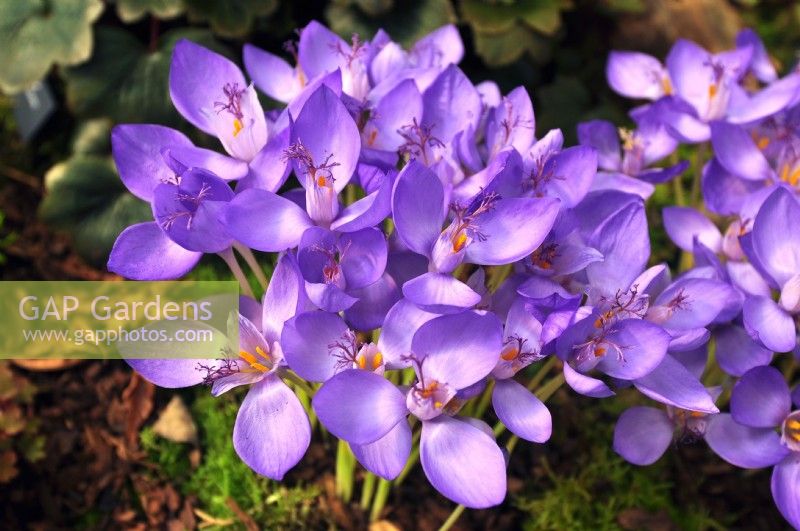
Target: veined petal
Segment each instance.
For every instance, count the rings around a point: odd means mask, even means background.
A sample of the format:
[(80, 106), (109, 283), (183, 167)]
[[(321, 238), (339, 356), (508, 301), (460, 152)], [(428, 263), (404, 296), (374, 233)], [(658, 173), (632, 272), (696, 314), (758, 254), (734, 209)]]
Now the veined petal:
[(776, 303), (767, 297), (748, 297), (745, 301), (743, 308), (743, 321), (748, 334), (755, 340), (774, 352), (788, 352), (794, 349), (797, 343), (796, 331), (792, 317)]
[(338, 315), (321, 311), (312, 311), (300, 314), (285, 323), (281, 337), (281, 343), (285, 359), (290, 368), (303, 378), (310, 381), (319, 382), (326, 381), (335, 374), (340, 360), (329, 353), (332, 345), (341, 339), (347, 330), (347, 326)]
[(637, 465), (644, 466), (654, 463), (661, 457), (669, 446), (673, 439), (674, 425), (663, 410), (650, 407), (633, 407), (623, 412), (615, 425), (613, 446), (614, 450), (627, 461)]
[(337, 374), (328, 380), (317, 392), (313, 399), (313, 407), (323, 425), (335, 436), (352, 444), (367, 444), (372, 443), (383, 437), (400, 422), (405, 420), (407, 413), (405, 396), (396, 386), (381, 376), (373, 372), (359, 369), (348, 369)]
[(693, 252), (693, 241), (696, 235), (701, 243), (716, 253), (720, 252), (722, 241), (722, 236), (718, 228), (707, 218), (693, 208), (676, 206), (664, 208), (663, 213), (664, 228), (672, 241), (683, 250)]
[(479, 381), (488, 375), (496, 364), (502, 348), (502, 327), (495, 314), (466, 311), (458, 314), (446, 315), (433, 319), (420, 326), (413, 338), (410, 351), (420, 360), (424, 377), (448, 384), (457, 390), (465, 388)]
[(448, 499), (471, 508), (485, 508), (500, 504), (506, 496), (506, 471), (503, 453), (492, 438), (478, 428), (466, 422), (442, 415), (433, 420), (423, 422), (420, 450), (420, 458), (424, 472), (433, 486)]
[(442, 225), (445, 218), (444, 205), (444, 190), (440, 180), (431, 170), (419, 162), (411, 161), (405, 166), (396, 179), (392, 197), (392, 213), (398, 236), (408, 248), (419, 254), (429, 256), (434, 244), (442, 229)]
[[(598, 163), (598, 167), (603, 170), (612, 171), (618, 171), (621, 167), (621, 148), (619, 140), (619, 134), (616, 127), (610, 121), (602, 120), (593, 120), (584, 122), (578, 124), (578, 137), (580, 144), (592, 147), (597, 151)], [(612, 52), (612, 58), (615, 52)]]
[(291, 201), (266, 190), (248, 189), (236, 195), (228, 205), (225, 217), (226, 226), (233, 238), (253, 249), (270, 252), (277, 252), (296, 247), (300, 241), (304, 231), (313, 225), (306, 212)]
[(172, 280), (182, 277), (196, 265), (203, 253), (187, 250), (171, 240), (156, 222), (145, 222), (128, 227), (118, 237), (111, 251), (107, 266), (110, 271), (132, 280)]
[(774, 467), (771, 480), (771, 491), (776, 504), (781, 513), (788, 522), (795, 528), (800, 528), (800, 454), (794, 453), (788, 456)]
[(309, 446), (311, 435), (311, 429), (305, 410), (293, 391), (276, 376), (269, 376), (250, 389), (239, 409), (233, 431), (233, 444), (237, 454), (253, 470), (274, 480), (281, 480), (286, 472), (299, 462)]
[(426, 311), (440, 314), (461, 312), (465, 309), (473, 307), (481, 301), (482, 297), (466, 284), (447, 274), (431, 272), (424, 274), (406, 282), (402, 287), (402, 292), (405, 297)]
[(710, 417), (706, 428), (705, 439), (711, 449), (727, 462), (742, 468), (762, 468), (777, 464), (789, 454), (789, 450), (780, 443), (780, 435), (772, 428), (752, 428), (736, 423), (730, 414), (719, 414)]
[(496, 380), (492, 396), (492, 402), (495, 413), (504, 425), (513, 433), (523, 439), (534, 442), (543, 443), (550, 439), (552, 432), (552, 420), (550, 412), (542, 402), (522, 385), (512, 379)]
[[(498, 265), (512, 263), (528, 255), (540, 245), (549, 232), (559, 212), (559, 201), (552, 198), (509, 198), (498, 200), (493, 209), (480, 216), (477, 222), (481, 232), (487, 234), (484, 241), (474, 240), (466, 246), (465, 260), (472, 263), (484, 265)], [(520, 237), (520, 228), (524, 228), (525, 237)]]
[(271, 98), (287, 104), (302, 88), (302, 83), (297, 71), (281, 58), (252, 45), (245, 44), (243, 50), (243, 57), (245, 68), (256, 86)]
[(714, 404), (713, 399), (697, 377), (692, 374), (689, 370), (668, 354), (657, 367), (647, 375), (632, 382), (640, 392), (656, 401), (683, 409), (708, 413), (718, 413), (718, 409)]
[(609, 84), (613, 90), (622, 95), (631, 98), (640, 98), (654, 100), (665, 94), (665, 88), (669, 87), (669, 76), (659, 60), (652, 56), (640, 52), (622, 51), (612, 51), (609, 55), (606, 71), (606, 76)]
[(224, 100), (223, 88), (229, 84), (243, 88), (248, 87), (243, 74), (235, 64), (223, 56), (185, 39), (181, 39), (174, 47), (170, 68), (169, 79), (170, 96), (178, 112), (192, 124), (207, 133), (216, 136), (214, 103)]
[(393, 480), (398, 476), (405, 466), (409, 456), (412, 444), (412, 433), (408, 422), (401, 420), (385, 435), (374, 442), (361, 445), (350, 443), (351, 450), (360, 463), (369, 471), (386, 480)]
[(214, 365), (217, 360), (199, 359), (131, 359), (125, 358), (126, 362), (137, 372), (148, 381), (160, 387), (171, 388), (181, 388), (199, 384), (203, 382), (209, 371), (201, 370), (201, 365)]
[(743, 179), (762, 181), (769, 179), (775, 180), (776, 176), (769, 163), (757, 146), (748, 132), (741, 126), (721, 121), (711, 123), (711, 139), (715, 154), (720, 164), (729, 172)]
[(121, 179), (130, 192), (144, 201), (152, 201), (153, 191), (159, 184), (173, 180), (175, 175), (165, 162), (161, 153), (164, 148), (193, 147), (191, 141), (183, 134), (171, 128), (152, 124), (122, 124), (114, 127), (111, 134), (112, 154)]
[(383, 353), (385, 362), (393, 368), (409, 365), (408, 361), (403, 361), (403, 357), (411, 353), (411, 345), (413, 337), (420, 326), (434, 318), (438, 317), (438, 314), (427, 312), (421, 309), (415, 304), (407, 299), (402, 298), (388, 312), (384, 321), (378, 341), (378, 348)]
[(714, 335), (716, 343), (715, 357), (720, 367), (726, 372), (734, 376), (741, 376), (752, 368), (769, 364), (774, 356), (772, 352), (753, 341), (743, 328), (734, 324), (716, 329)]
[(743, 425), (758, 428), (773, 428), (779, 426), (790, 412), (791, 408), (791, 398), (789, 388), (781, 372), (771, 366), (762, 366), (753, 368), (744, 374), (735, 385), (731, 393), (730, 404), (731, 415), (736, 422)]

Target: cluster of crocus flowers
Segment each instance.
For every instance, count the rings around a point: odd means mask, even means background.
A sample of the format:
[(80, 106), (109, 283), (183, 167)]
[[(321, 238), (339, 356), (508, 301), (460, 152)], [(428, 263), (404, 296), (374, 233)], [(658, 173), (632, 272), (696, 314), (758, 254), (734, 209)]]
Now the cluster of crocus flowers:
[[(215, 395), (241, 385), (250, 386), (232, 433), (236, 451), (254, 471), (278, 480), (302, 459), (312, 437), (309, 411), (373, 474), (392, 481), (418, 457), (431, 484), (447, 498), (473, 509), (493, 506), (505, 500), (507, 454), (495, 439), (504, 427), (520, 439), (544, 444), (553, 430), (550, 412), (536, 394), (549, 367), (562, 371), (543, 387), (563, 382), (582, 395), (603, 399), (629, 387), (659, 405), (629, 409), (618, 423), (613, 447), (633, 464), (652, 464), (675, 438), (705, 439), (720, 456), (740, 466), (776, 466), (773, 491), (780, 510), (793, 525), (800, 526), (800, 419), (790, 408), (788, 384), (771, 364), (775, 354), (796, 350), (800, 292), (800, 150), (796, 105), (800, 100), (800, 73), (778, 79), (757, 36), (743, 31), (734, 50), (713, 54), (688, 41), (678, 41), (665, 64), (636, 52), (614, 52), (607, 65), (610, 85), (623, 95), (650, 101), (632, 112), (633, 128), (598, 120), (579, 125), (579, 146), (566, 147), (559, 129), (536, 134), (534, 108), (522, 86), (504, 95), (491, 80), (474, 86), (458, 66), (464, 47), (454, 26), (439, 28), (406, 51), (382, 31), (366, 42), (355, 35), (349, 43), (313, 21), (289, 47), (291, 62), (247, 44), (243, 60), (252, 83), (232, 61), (186, 40), (175, 45), (169, 89), (177, 110), (195, 127), (218, 138), (224, 153), (196, 147), (180, 132), (156, 125), (121, 125), (112, 132), (114, 158), (125, 186), (153, 206), (154, 221), (131, 226), (120, 235), (109, 258), (109, 269), (133, 280), (179, 279), (206, 253), (220, 254), (243, 284), (238, 346), (224, 360), (128, 360), (146, 378), (167, 388), (207, 383)], [(673, 157), (679, 144), (711, 142), (714, 156), (697, 174), (706, 205), (680, 204), (663, 210), (664, 228), (678, 247), (694, 259), (674, 279), (666, 264), (648, 265), (651, 254), (645, 203), (657, 186), (683, 174), (689, 165)], [(234, 250), (263, 277), (251, 250), (279, 254), (261, 304), (253, 299)], [(720, 412), (721, 389), (708, 379), (713, 364), (740, 382), (735, 385), (731, 416)], [(265, 113), (258, 98), (259, 90), (281, 105)], [(493, 430), (482, 418), (490, 404), (499, 423)], [(778, 388), (761, 385), (765, 378), (783, 382)], [(739, 448), (752, 438), (755, 451)], [(760, 402), (775, 407), (761, 415)]]

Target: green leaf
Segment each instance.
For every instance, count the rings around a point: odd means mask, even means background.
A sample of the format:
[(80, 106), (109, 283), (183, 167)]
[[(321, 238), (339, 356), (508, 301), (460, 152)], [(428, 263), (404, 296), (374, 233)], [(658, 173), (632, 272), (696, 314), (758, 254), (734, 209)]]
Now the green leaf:
[(98, 265), (104, 264), (116, 238), (123, 229), (132, 224), (152, 219), (151, 206), (134, 197), (125, 189), (116, 172), (110, 158), (91, 156), (77, 156), (51, 167), (45, 177), (46, 195), (40, 206), (39, 214), (46, 223), (71, 233), (78, 253), (89, 262)]
[(100, 0), (0, 0), (0, 90), (10, 94), (28, 89), (45, 76), (53, 64), (73, 65), (88, 60), (92, 51), (92, 36), (91, 25), (101, 14), (104, 6)]
[(456, 21), (456, 15), (449, 0), (405, 0), (401, 2), (395, 2), (392, 9), (384, 12), (379, 16), (373, 16), (361, 8), (362, 2), (357, 0), (336, 0), (327, 7), (325, 14), (327, 22), (332, 30), (347, 39), (355, 32), (365, 40), (370, 38), (381, 28), (387, 31), (396, 41), (405, 46), (411, 46), (415, 41), (439, 27)]
[(526, 52), (530, 53), (537, 61), (544, 62), (549, 56), (551, 48), (551, 43), (531, 30), (517, 24), (508, 31), (497, 34), (474, 32), (475, 51), (481, 57), (486, 64), (493, 67), (507, 65), (517, 60)]
[(77, 128), (72, 146), (72, 151), (74, 154), (87, 155), (106, 155), (111, 151), (110, 138), (110, 133), (113, 124), (108, 118), (99, 118), (80, 123)]
[(461, 0), (461, 12), (464, 19), (476, 32), (485, 33), (497, 33), (514, 31), (513, 27), (519, 22), (523, 22), (533, 29), (546, 35), (553, 35), (561, 26), (561, 10), (567, 8), (570, 4), (561, 0), (521, 0), (500, 3), (492, 0)]
[(190, 22), (205, 22), (209, 23), (213, 32), (221, 36), (230, 38), (243, 37), (250, 32), (257, 17), (271, 15), (279, 5), (279, 0), (230, 0), (210, 2), (206, 0), (184, 0)]
[(179, 39), (185, 38), (226, 55), (231, 55), (207, 30), (193, 29), (172, 30), (162, 36), (157, 50), (151, 53), (129, 32), (118, 28), (100, 27), (96, 33), (97, 51), (90, 61), (78, 67), (65, 70), (63, 74), (67, 84), (66, 92), (67, 104), (76, 115), (87, 117), (107, 116), (117, 122), (158, 123), (177, 126), (183, 121), (174, 109), (169, 96), (168, 83), (169, 69), (173, 47)]
[(145, 14), (149, 14), (159, 19), (165, 20), (174, 18), (183, 13), (184, 9), (184, 5), (182, 0), (116, 0), (117, 8), (117, 14), (122, 21), (126, 23), (133, 23), (143, 18)]

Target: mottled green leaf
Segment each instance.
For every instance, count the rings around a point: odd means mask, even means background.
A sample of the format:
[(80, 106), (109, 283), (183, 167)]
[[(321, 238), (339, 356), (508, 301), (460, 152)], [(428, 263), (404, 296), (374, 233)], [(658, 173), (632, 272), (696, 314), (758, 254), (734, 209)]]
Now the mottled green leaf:
[(334, 0), (326, 10), (326, 19), (332, 30), (348, 39), (353, 33), (357, 33), (365, 40), (372, 37), (380, 27), (387, 31), (394, 40), (408, 47), (417, 40), (440, 26), (457, 21), (452, 4), (447, 0), (406, 0), (395, 2), (393, 8), (378, 16), (371, 16), (360, 7), (361, 2), (350, 0)]
[(539, 62), (544, 62), (549, 56), (552, 44), (544, 38), (529, 29), (517, 24), (508, 31), (496, 34), (475, 32), (474, 39), (476, 52), (488, 66), (502, 66), (514, 62), (527, 52)]
[(102, 27), (96, 33), (97, 51), (90, 61), (78, 67), (64, 70), (64, 75), (67, 85), (66, 95), (68, 105), (76, 114), (88, 117), (107, 116), (118, 122), (159, 123), (169, 125), (179, 125), (182, 121), (173, 107), (169, 96), (168, 79), (172, 50), (178, 39), (185, 38), (229, 56), (227, 50), (213, 38), (208, 30), (192, 29), (173, 30), (163, 35), (156, 51), (150, 52), (131, 34), (122, 29)]
[(184, 9), (184, 4), (182, 0), (115, 0), (117, 5), (117, 14), (122, 21), (126, 23), (132, 23), (137, 21), (149, 14), (159, 19), (165, 20), (174, 18), (183, 13)]
[(190, 21), (197, 22), (206, 22), (210, 25), (214, 33), (227, 37), (243, 37), (250, 32), (257, 17), (270, 15), (276, 10), (279, 4), (279, 0), (229, 0), (219, 1), (197, 0), (184, 0)]
[(132, 196), (121, 182), (109, 158), (93, 156), (77, 156), (51, 167), (45, 177), (46, 195), (40, 206), (39, 214), (44, 221), (54, 227), (71, 233), (78, 253), (89, 262), (98, 265), (104, 264), (116, 238), (122, 230), (131, 224), (152, 219), (150, 205)]
[(103, 9), (103, 4), (98, 0), (0, 0), (0, 90), (9, 93), (16, 93), (29, 88), (45, 76), (53, 64), (73, 65), (88, 60), (92, 51), (92, 22), (98, 18)]

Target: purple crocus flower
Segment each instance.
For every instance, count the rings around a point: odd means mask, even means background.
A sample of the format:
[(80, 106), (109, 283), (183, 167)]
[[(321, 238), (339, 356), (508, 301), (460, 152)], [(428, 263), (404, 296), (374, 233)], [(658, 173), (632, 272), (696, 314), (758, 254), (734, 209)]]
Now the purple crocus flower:
[[(645, 406), (637, 406), (625, 410), (620, 416), (615, 426), (613, 445), (614, 450), (628, 462), (642, 466), (653, 464), (661, 457), (673, 441), (690, 443), (704, 438), (711, 414), (703, 411), (693, 411), (668, 406), (664, 409)], [(717, 397), (721, 391), (721, 387), (709, 390), (711, 397)]]
[(800, 392), (792, 395), (781, 373), (775, 368), (766, 366), (752, 369), (743, 375), (733, 388), (731, 396), (731, 413), (716, 415), (709, 423), (706, 434), (706, 440), (713, 450), (725, 460), (737, 466), (745, 468), (758, 468), (774, 466), (772, 476), (772, 495), (779, 510), (792, 526), (800, 529), (800, 409), (792, 411), (793, 399), (795, 408), (800, 408)]
[[(360, 150), (360, 138), (357, 126), (343, 104), (333, 91), (325, 85), (320, 85), (306, 102), (292, 127), (291, 144), (285, 155), (293, 163), (295, 172), (304, 188), (305, 210), (290, 199), (266, 190), (249, 189), (237, 194), (230, 204), (226, 214), (226, 225), (235, 239), (252, 248), (263, 251), (273, 252), (296, 247), (307, 229), (316, 226), (344, 231), (363, 229), (365, 225), (356, 223), (356, 219), (368, 220), (371, 226), (380, 222), (388, 215), (388, 202), (377, 200), (381, 191), (377, 190), (341, 214), (338, 194), (349, 182), (355, 170)], [(373, 214), (380, 212), (376, 219)]]
[(172, 160), (180, 166), (170, 181), (155, 185), (150, 193), (155, 221), (136, 224), (125, 229), (116, 240), (111, 252), (108, 263), (109, 270), (125, 277), (140, 280), (157, 280), (179, 278), (191, 269), (204, 253), (220, 253), (230, 248), (232, 240), (222, 222), (222, 211), (233, 196), (233, 192), (225, 181), (208, 171), (197, 168), (188, 169)]
[(180, 40), (175, 47), (170, 68), (170, 95), (175, 106), (182, 116), (199, 129), (218, 138), (227, 152), (240, 160), (250, 162), (266, 144), (268, 139), (268, 129), (266, 119), (253, 86), (247, 84), (240, 69), (228, 59), (203, 47), (186, 40)]
[(766, 347), (776, 352), (787, 352), (793, 350), (797, 344), (796, 330), (793, 315), (800, 313), (800, 236), (795, 229), (800, 221), (800, 204), (794, 195), (782, 186), (772, 192), (763, 204), (755, 217), (752, 231), (741, 238), (743, 249), (752, 263), (762, 274), (772, 288), (780, 292), (779, 303), (774, 302), (769, 296), (751, 296), (746, 299), (743, 310), (744, 323), (748, 333)]
[(336, 436), (349, 442), (360, 461), (371, 470), (380, 470), (382, 465), (373, 463), (377, 458), (399, 464), (393, 471), (398, 474), (409, 455), (411, 435), (406, 418), (409, 412), (422, 421), (420, 456), (424, 472), (433, 486), (449, 499), (472, 508), (483, 508), (499, 504), (506, 495), (505, 461), (502, 452), (490, 434), (491, 430), (482, 422), (453, 416), (459, 408), (457, 393), (474, 385), (487, 377), (496, 364), (497, 354), (502, 348), (500, 323), (492, 313), (465, 312), (437, 317), (421, 326), (414, 335), (410, 351), (402, 359), (393, 361), (413, 365), (418, 380), (408, 391), (402, 391), (383, 377), (371, 371), (351, 369), (340, 372), (325, 382), (314, 398), (313, 405), (322, 423)]
[[(607, 179), (619, 189), (619, 184), (633, 178), (656, 184), (668, 181), (680, 174), (688, 168), (688, 161), (684, 161), (667, 168), (647, 168), (652, 164), (671, 154), (677, 147), (678, 143), (661, 124), (644, 122), (635, 130), (614, 127), (613, 123), (603, 120), (594, 120), (578, 124), (578, 137), (581, 144), (594, 147), (598, 153), (598, 168), (604, 171), (597, 174), (599, 180)], [(641, 188), (641, 184), (631, 184), (632, 189), (623, 191), (635, 193)], [(599, 189), (596, 183), (593, 189)]]
[[(493, 192), (482, 192), (465, 204), (452, 204), (453, 218), (443, 231), (442, 227), (448, 215), (444, 207), (444, 189), (439, 179), (432, 171), (416, 161), (411, 161), (397, 177), (392, 198), (392, 210), (398, 237), (409, 249), (428, 258), (432, 271), (403, 284), (403, 295), (424, 309), (441, 313), (473, 306), (482, 298), (469, 287), (449, 275), (460, 263), (465, 262), (483, 265), (496, 265), (510, 263), (529, 255), (543, 240), (553, 223), (558, 211), (558, 201), (550, 198), (504, 198)], [(518, 238), (518, 227), (526, 227), (526, 238)]]
[(524, 386), (513, 379), (514, 375), (532, 363), (543, 358), (541, 354), (541, 341), (542, 325), (533, 315), (528, 302), (519, 296), (509, 309), (504, 328), (503, 348), (492, 374), (495, 384), (492, 394), (492, 405), (497, 416), (509, 430), (520, 438), (534, 442), (543, 443), (550, 439), (552, 431), (552, 418), (546, 406)]
[(285, 253), (279, 259), (263, 301), (263, 312), (261, 316), (261, 330), (243, 315), (238, 317), (239, 337), (238, 353), (221, 360), (175, 359), (125, 359), (129, 364), (147, 380), (162, 387), (177, 388), (204, 383), (210, 385), (215, 397), (241, 384), (251, 386), (238, 412), (233, 431), (234, 448), (241, 459), (257, 473), (278, 480), (302, 458), (310, 442), (311, 431), (307, 415), (300, 401), (279, 376), (286, 368), (280, 341), (281, 332), (286, 321), (309, 306), (303, 290), (303, 283), (294, 256)]

